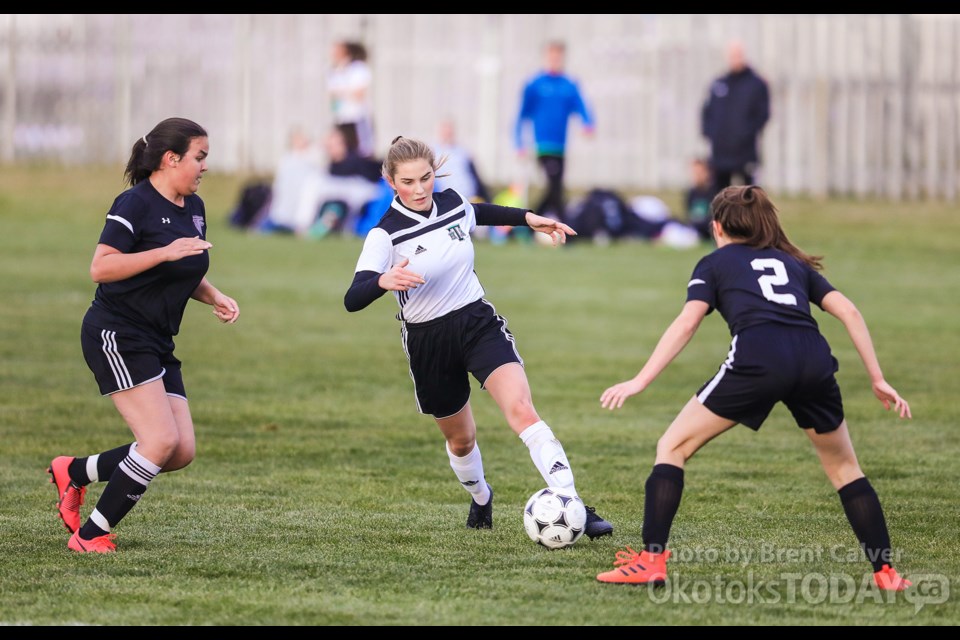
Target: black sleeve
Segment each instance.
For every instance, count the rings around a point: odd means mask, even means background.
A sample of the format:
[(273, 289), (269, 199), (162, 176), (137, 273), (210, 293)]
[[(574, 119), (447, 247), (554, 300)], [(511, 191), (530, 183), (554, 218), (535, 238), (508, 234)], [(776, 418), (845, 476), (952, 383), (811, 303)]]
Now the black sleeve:
[(344, 304), (347, 311), (352, 312), (362, 310), (379, 298), (388, 291), (379, 286), (378, 281), (381, 274), (373, 271), (361, 271), (356, 273), (353, 282), (344, 297)]
[(476, 195), (485, 202), (490, 202), (491, 200), (487, 186), (480, 177), (478, 172), (472, 159), (469, 161), (468, 168), (476, 186)]
[(477, 225), (510, 226), (527, 226), (525, 217), (528, 210), (519, 208), (498, 205), (486, 203), (478, 203), (473, 205), (475, 210)]

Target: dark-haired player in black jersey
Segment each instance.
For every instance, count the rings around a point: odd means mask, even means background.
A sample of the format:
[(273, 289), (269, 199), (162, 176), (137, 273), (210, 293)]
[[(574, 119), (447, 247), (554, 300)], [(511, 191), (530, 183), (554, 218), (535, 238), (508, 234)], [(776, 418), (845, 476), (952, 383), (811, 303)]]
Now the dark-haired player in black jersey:
[[(82, 351), (103, 395), (109, 395), (134, 435), (135, 442), (88, 457), (57, 456), (48, 468), (58, 492), (58, 513), (71, 534), (67, 548), (77, 552), (109, 553), (116, 550), (112, 530), (139, 500), (157, 473), (183, 468), (193, 460), (195, 449), (194, 429), (178, 359), (174, 355), (174, 343), (187, 302), (191, 298), (213, 306), (213, 313), (221, 322), (234, 323), (240, 314), (236, 301), (220, 292), (205, 278), (209, 263), (204, 204), (196, 193), (206, 168), (209, 149), (207, 132), (197, 124), (178, 117), (162, 121), (134, 144), (124, 175), (131, 187), (118, 196), (109, 210), (90, 268), (91, 277), (98, 285), (94, 299), (83, 320), (81, 334)], [(108, 481), (93, 511), (81, 527), (80, 510), (88, 483)]]
[[(496, 401), (511, 428), (528, 448), (533, 461), (546, 484), (576, 494), (573, 473), (561, 443), (536, 412), (520, 355), (506, 321), (486, 299), (474, 269), (474, 252), (470, 234), (476, 225), (524, 225), (551, 236), (554, 245), (575, 233), (569, 226), (526, 210), (489, 204), (474, 204), (453, 189), (434, 194), (435, 173), (444, 160), (437, 161), (429, 144), (400, 136), (393, 141), (383, 164), (383, 175), (397, 193), (390, 208), (367, 235), (354, 278), (344, 300), (348, 312), (363, 309), (389, 291), (393, 291), (400, 307), (401, 334), (420, 413), (432, 415), (446, 440), (448, 458), (455, 475), (472, 497), (467, 528), (492, 528), (492, 490), (486, 482), (470, 402), (470, 374), (474, 376)], [(591, 538), (612, 534), (613, 526), (588, 507), (584, 532)]]
[(782, 229), (775, 207), (761, 187), (726, 187), (712, 200), (712, 230), (718, 249), (698, 261), (688, 285), (686, 305), (661, 338), (647, 362), (633, 379), (614, 385), (601, 393), (602, 408), (621, 408), (627, 398), (646, 389), (687, 344), (705, 316), (717, 308), (733, 336), (728, 356), (716, 373), (685, 406), (658, 442), (655, 466), (646, 482), (641, 553), (629, 548), (617, 553), (616, 568), (596, 576), (601, 582), (635, 584), (665, 582), (668, 535), (682, 496), (684, 465), (703, 445), (740, 422), (757, 431), (775, 404), (782, 401), (811, 440), (828, 477), (836, 490), (848, 519), (873, 568), (875, 583), (884, 590), (901, 590), (910, 585), (891, 565), (891, 544), (879, 498), (859, 467), (844, 416), (841, 395), (835, 376), (837, 362), (810, 311), (811, 302), (841, 320), (868, 371), (874, 393), (888, 411), (892, 406), (901, 418), (911, 417), (910, 406), (884, 379), (867, 326), (856, 306), (820, 274), (820, 258), (808, 255), (791, 243)]

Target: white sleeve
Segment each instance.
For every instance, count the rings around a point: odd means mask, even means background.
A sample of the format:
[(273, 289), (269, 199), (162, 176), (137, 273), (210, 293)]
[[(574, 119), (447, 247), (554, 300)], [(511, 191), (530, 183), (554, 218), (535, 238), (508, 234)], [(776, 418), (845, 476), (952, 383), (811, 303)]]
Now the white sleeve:
[(372, 79), (372, 74), (369, 67), (364, 63), (355, 61), (349, 65), (344, 72), (343, 77), (343, 82), (344, 88), (351, 90), (366, 89), (370, 86)]
[(393, 265), (393, 246), (389, 236), (383, 229), (375, 227), (368, 232), (365, 242), (356, 266), (355, 272), (368, 271), (383, 273), (389, 270)]

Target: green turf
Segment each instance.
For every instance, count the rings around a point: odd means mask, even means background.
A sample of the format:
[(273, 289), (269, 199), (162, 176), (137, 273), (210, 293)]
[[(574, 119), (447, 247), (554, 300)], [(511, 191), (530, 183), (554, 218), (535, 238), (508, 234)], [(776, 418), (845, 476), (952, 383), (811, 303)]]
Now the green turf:
[[(724, 359), (730, 338), (720, 317), (711, 315), (686, 350), (648, 391), (613, 414), (598, 407), (602, 389), (635, 373), (683, 302), (687, 279), (702, 250), (676, 251), (640, 243), (601, 248), (585, 244), (558, 250), (528, 245), (477, 245), (477, 271), (498, 311), (507, 316), (527, 366), (536, 406), (565, 444), (583, 497), (616, 525), (615, 536), (552, 553), (531, 543), (522, 530), (521, 506), (544, 483), (487, 395), (477, 390), (473, 401), (488, 479), (496, 489), (495, 530), (465, 531), (468, 498), (449, 469), (441, 436), (430, 418), (417, 414), (390, 296), (359, 313), (347, 314), (341, 302), (362, 244), (354, 238), (306, 239), (244, 235), (225, 225), (241, 184), (237, 178), (210, 174), (203, 184), (212, 247), (209, 279), (241, 304), (242, 317), (236, 326), (221, 326), (203, 304), (190, 303), (178, 342), (198, 437), (198, 459), (186, 470), (157, 478), (143, 501), (117, 528), (119, 552), (107, 557), (69, 553), (44, 469), (54, 455), (95, 453), (132, 439), (109, 399), (101, 398), (80, 353), (79, 324), (94, 290), (87, 271), (104, 215), (121, 186), (119, 170), (3, 168), (0, 180), (0, 624), (249, 625), (952, 625), (960, 623), (960, 551), (957, 510), (960, 494), (956, 397), (960, 363), (960, 217), (951, 205), (779, 199), (788, 234), (806, 250), (826, 255), (827, 277), (857, 303), (867, 318), (888, 380), (913, 404), (914, 421), (899, 421), (874, 400), (861, 364), (840, 323), (817, 310), (816, 316), (835, 349), (850, 427), (861, 463), (882, 499), (901, 571), (924, 579), (914, 594), (882, 595), (862, 582), (870, 570), (806, 439), (779, 406), (758, 434), (738, 427), (701, 451), (688, 466), (684, 498), (671, 535), (673, 585), (660, 591), (598, 584), (593, 576), (610, 567), (618, 547), (640, 544), (643, 484), (652, 463), (656, 440), (684, 402)], [(103, 487), (95, 484), (87, 495), (86, 516)]]

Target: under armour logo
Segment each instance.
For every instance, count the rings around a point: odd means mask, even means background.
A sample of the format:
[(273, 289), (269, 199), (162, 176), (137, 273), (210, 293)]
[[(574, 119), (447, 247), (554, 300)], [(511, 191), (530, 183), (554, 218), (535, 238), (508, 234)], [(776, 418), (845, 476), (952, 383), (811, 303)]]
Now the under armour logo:
[(418, 245), (415, 251), (415, 255), (419, 255), (427, 250), (422, 245)]
[(565, 470), (570, 469), (560, 461), (556, 461), (549, 471), (549, 474), (553, 474)]
[(171, 219), (169, 218), (161, 218), (161, 222), (164, 224), (169, 224), (171, 223)]

